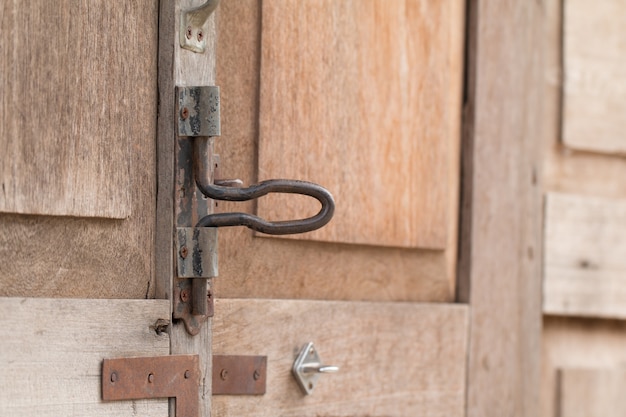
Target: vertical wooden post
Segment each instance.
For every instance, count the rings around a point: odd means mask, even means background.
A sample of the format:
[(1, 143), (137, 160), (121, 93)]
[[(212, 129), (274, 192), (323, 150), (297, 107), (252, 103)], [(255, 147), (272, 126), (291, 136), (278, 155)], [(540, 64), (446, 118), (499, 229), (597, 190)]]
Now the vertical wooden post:
[(459, 300), (470, 303), (470, 340), (468, 365), (467, 417), (503, 416), (518, 417), (539, 415), (541, 313), (541, 230), (540, 143), (542, 124), (542, 88), (541, 75), (543, 16), (541, 2), (509, 0), (494, 2), (473, 0), (469, 2), (468, 39), (468, 76), (464, 126), (462, 218), (461, 223), (461, 248), (459, 270)]
[[(175, 86), (209, 86), (215, 84), (215, 45), (216, 41), (215, 14), (209, 18), (209, 29), (204, 34), (207, 44), (205, 53), (197, 53), (181, 48), (179, 42), (180, 11), (202, 4), (204, 0), (162, 0), (160, 4), (159, 37), (159, 107), (157, 153), (158, 175), (156, 265), (157, 298), (171, 298), (175, 273), (173, 240), (176, 226), (175, 217), (175, 205), (179, 190), (175, 190), (175, 168), (176, 143)], [(201, 375), (200, 386), (200, 416), (209, 417), (211, 407), (211, 320), (209, 319), (197, 336), (190, 336), (182, 323), (173, 324), (170, 330), (171, 354), (199, 354)], [(213, 208), (209, 204), (208, 213)], [(174, 409), (170, 406), (171, 416)]]

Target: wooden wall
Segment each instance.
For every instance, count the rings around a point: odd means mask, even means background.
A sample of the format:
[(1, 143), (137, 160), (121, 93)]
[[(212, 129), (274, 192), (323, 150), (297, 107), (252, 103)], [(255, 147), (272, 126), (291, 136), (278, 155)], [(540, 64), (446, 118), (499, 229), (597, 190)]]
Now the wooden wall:
[(626, 341), (624, 337), (624, 298), (626, 282), (626, 183), (625, 135), (626, 77), (624, 66), (626, 27), (623, 23), (626, 3), (620, 0), (593, 3), (582, 0), (550, 0), (545, 3), (547, 20), (544, 35), (547, 42), (544, 77), (546, 88), (544, 107), (546, 111), (543, 140), (545, 199), (544, 232), (543, 305), (544, 317), (542, 411), (544, 417), (625, 415), (626, 407), (617, 392), (624, 392), (626, 385), (622, 376)]

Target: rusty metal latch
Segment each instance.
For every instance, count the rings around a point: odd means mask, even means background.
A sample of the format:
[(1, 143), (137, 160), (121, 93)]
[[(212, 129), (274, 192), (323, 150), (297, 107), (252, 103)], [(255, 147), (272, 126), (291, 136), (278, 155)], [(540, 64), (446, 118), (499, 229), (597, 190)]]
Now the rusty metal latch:
[[(212, 316), (211, 292), (208, 288), (208, 279), (217, 277), (217, 227), (244, 226), (262, 233), (274, 235), (295, 234), (309, 232), (325, 226), (333, 217), (335, 206), (333, 195), (322, 186), (305, 181), (278, 179), (267, 180), (248, 187), (241, 187), (241, 180), (213, 180), (216, 156), (213, 152), (214, 138), (221, 135), (219, 86), (200, 86), (180, 87), (176, 89), (178, 143), (179, 147), (177, 172), (183, 173), (184, 179), (177, 184), (181, 191), (181, 195), (190, 195), (190, 186), (195, 194), (197, 190), (205, 197), (213, 200), (246, 201), (258, 198), (270, 193), (285, 193), (306, 195), (318, 200), (321, 205), (319, 212), (308, 218), (285, 221), (267, 221), (251, 214), (238, 212), (230, 213), (207, 214), (207, 209), (198, 220), (198, 212), (185, 213), (185, 222), (194, 219), (195, 225), (179, 223), (176, 231), (177, 269), (177, 280), (174, 289), (174, 319), (182, 319), (189, 334), (197, 334), (205, 321)], [(189, 210), (188, 203), (184, 209)]]
[(335, 206), (334, 199), (330, 192), (320, 185), (305, 181), (278, 179), (267, 180), (248, 187), (236, 187), (217, 185), (210, 180), (212, 163), (211, 154), (213, 136), (219, 136), (221, 130), (219, 121), (220, 103), (218, 87), (177, 87), (179, 117), (178, 124), (178, 134), (182, 137), (193, 137), (193, 158), (195, 182), (202, 194), (212, 199), (237, 202), (255, 199), (270, 193), (285, 193), (306, 195), (317, 199), (321, 204), (321, 210), (315, 215), (305, 219), (271, 222), (247, 213), (226, 213), (212, 214), (202, 217), (195, 227), (213, 227), (244, 226), (262, 233), (274, 235), (297, 234), (316, 230), (326, 225), (333, 217)]
[(102, 397), (104, 401), (130, 400), (156, 398), (176, 398), (176, 417), (199, 417), (199, 383), (200, 379), (198, 355), (178, 355), (176, 356), (147, 357), (104, 359), (102, 366)]

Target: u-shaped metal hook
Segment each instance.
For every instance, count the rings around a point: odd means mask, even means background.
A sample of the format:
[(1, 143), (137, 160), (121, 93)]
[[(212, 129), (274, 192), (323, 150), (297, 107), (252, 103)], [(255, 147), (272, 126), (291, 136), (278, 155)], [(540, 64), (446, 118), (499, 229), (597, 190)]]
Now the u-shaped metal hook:
[(212, 184), (210, 180), (209, 160), (210, 150), (210, 138), (204, 137), (194, 137), (193, 154), (194, 174), (198, 188), (206, 196), (215, 200), (234, 201), (246, 201), (258, 198), (271, 193), (283, 193), (307, 195), (316, 199), (321, 203), (321, 208), (317, 214), (308, 218), (295, 220), (271, 222), (254, 215), (240, 212), (211, 214), (204, 217), (197, 223), (197, 227), (214, 227), (245, 226), (253, 230), (263, 233), (273, 235), (299, 234), (319, 229), (330, 221), (334, 213), (335, 205), (334, 200), (330, 192), (320, 185), (304, 181), (278, 179), (263, 181), (257, 184), (244, 188), (227, 187)]

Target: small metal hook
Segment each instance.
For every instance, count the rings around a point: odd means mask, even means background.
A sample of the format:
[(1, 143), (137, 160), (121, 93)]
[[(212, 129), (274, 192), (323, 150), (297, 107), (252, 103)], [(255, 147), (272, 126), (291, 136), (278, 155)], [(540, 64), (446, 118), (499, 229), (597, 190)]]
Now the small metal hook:
[(335, 373), (339, 371), (339, 367), (330, 365), (322, 365), (320, 357), (312, 342), (308, 342), (302, 349), (298, 355), (293, 365), (292, 370), (293, 375), (305, 394), (311, 394), (321, 374), (328, 373)]
[(339, 371), (339, 367), (335, 366), (329, 366), (317, 364), (307, 364), (301, 367), (301, 372), (308, 373), (314, 372), (317, 373), (335, 373)]

